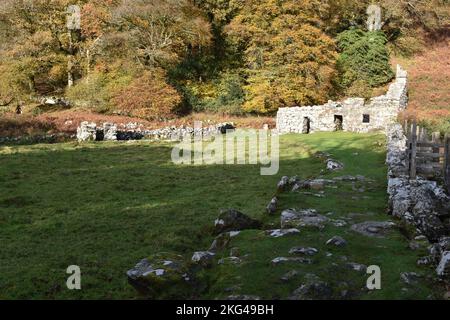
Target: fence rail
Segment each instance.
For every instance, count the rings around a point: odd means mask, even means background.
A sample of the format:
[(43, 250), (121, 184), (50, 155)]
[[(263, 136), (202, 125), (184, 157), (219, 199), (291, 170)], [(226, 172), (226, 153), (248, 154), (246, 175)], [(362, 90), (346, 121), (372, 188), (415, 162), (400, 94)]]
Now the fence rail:
[(418, 174), (426, 178), (442, 179), (449, 193), (450, 193), (450, 134), (446, 134), (443, 138), (439, 132), (428, 133), (426, 129), (418, 126), (416, 122), (409, 123), (405, 122), (404, 127), (405, 133), (407, 137), (409, 172), (410, 179), (416, 179)]

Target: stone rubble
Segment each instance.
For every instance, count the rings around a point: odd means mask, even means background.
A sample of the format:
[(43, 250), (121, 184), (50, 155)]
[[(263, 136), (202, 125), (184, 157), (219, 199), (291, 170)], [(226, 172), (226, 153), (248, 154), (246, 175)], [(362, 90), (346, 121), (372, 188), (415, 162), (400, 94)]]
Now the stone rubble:
[(148, 259), (143, 259), (135, 265), (135, 267), (127, 271), (128, 282), (138, 291), (152, 298), (156, 298), (163, 294), (163, 290), (168, 287), (185, 288), (190, 288), (192, 284), (187, 267), (182, 256), (174, 255), (166, 258), (162, 253)]
[(318, 249), (310, 247), (294, 247), (290, 249), (289, 254), (298, 254), (312, 256), (318, 253), (319, 252)]
[(267, 205), (266, 209), (268, 214), (273, 214), (275, 213), (277, 209), (278, 199), (277, 197), (273, 197), (268, 205)]
[(323, 229), (325, 224), (328, 220), (328, 218), (322, 215), (318, 214), (316, 210), (312, 209), (306, 209), (298, 211), (294, 209), (286, 209), (281, 214), (281, 228), (285, 229), (286, 228), (317, 227), (315, 228)]
[(215, 234), (219, 235), (218, 234), (229, 231), (238, 231), (246, 229), (259, 229), (262, 223), (234, 209), (221, 210), (219, 217), (215, 221)]
[(312, 260), (307, 258), (297, 257), (279, 257), (275, 258), (270, 262), (274, 265), (278, 265), (283, 263), (292, 262), (306, 264), (312, 264)]
[(414, 272), (402, 272), (400, 275), (401, 280), (406, 284), (408, 285), (412, 285), (417, 284), (417, 282), (423, 277), (419, 274)]
[(215, 256), (215, 253), (207, 251), (199, 251), (194, 253), (191, 259), (191, 261), (195, 264), (202, 265), (200, 266), (207, 267), (212, 265), (212, 262)]
[(357, 224), (355, 224), (351, 226), (351, 230), (352, 230), (363, 235), (370, 237), (374, 237), (381, 238), (385, 236), (386, 232), (390, 229), (395, 226), (395, 223), (387, 221), (386, 222), (372, 221), (367, 221)]
[(449, 276), (450, 274), (450, 251), (446, 251), (442, 253), (440, 262), (439, 263), (437, 268), (436, 269), (438, 276), (442, 277)]
[(292, 229), (283, 229), (267, 230), (266, 233), (268, 235), (275, 238), (283, 237), (289, 235), (299, 234), (300, 232), (299, 230), (295, 228), (290, 228)]
[(305, 278), (304, 284), (295, 290), (289, 298), (289, 300), (327, 300), (331, 299), (333, 295), (333, 291), (329, 284), (323, 281), (316, 275), (312, 274), (307, 274)]
[(290, 180), (288, 176), (283, 176), (279, 182), (278, 181), (277, 187), (278, 191), (283, 192), (281, 191), (286, 191), (289, 185)]
[(337, 247), (341, 247), (347, 245), (347, 241), (343, 238), (339, 236), (334, 236), (326, 242), (326, 245), (332, 245)]
[(218, 265), (222, 265), (227, 264), (237, 265), (242, 263), (242, 259), (238, 257), (232, 256), (228, 257), (226, 257), (221, 259), (218, 261)]
[(326, 163), (326, 166), (329, 171), (334, 171), (341, 170), (345, 167), (344, 166), (342, 163), (332, 159), (328, 159)]
[(347, 263), (346, 265), (349, 269), (362, 273), (366, 273), (367, 267), (366, 265), (357, 263)]

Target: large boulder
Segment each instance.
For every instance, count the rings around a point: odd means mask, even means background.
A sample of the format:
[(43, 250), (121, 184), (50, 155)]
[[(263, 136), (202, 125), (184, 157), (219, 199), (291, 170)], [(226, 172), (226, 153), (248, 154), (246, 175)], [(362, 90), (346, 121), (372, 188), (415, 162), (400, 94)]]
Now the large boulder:
[(127, 273), (129, 283), (140, 293), (153, 299), (163, 299), (186, 298), (186, 294), (190, 289), (192, 285), (192, 280), (189, 274), (188, 268), (182, 256), (167, 254), (158, 254), (150, 258), (141, 260), (134, 268), (130, 269)]
[(261, 226), (261, 222), (250, 217), (234, 209), (229, 209), (225, 210), (222, 210), (219, 216), (215, 222), (215, 234), (218, 234), (229, 231), (236, 231), (248, 229), (259, 229)]
[(447, 196), (442, 188), (438, 186), (436, 182), (426, 180), (419, 178), (413, 182), (405, 178), (391, 178), (388, 183), (389, 203), (391, 214), (404, 220), (411, 224), (415, 225), (430, 241), (435, 242), (441, 237), (449, 234), (450, 230), (442, 222), (443, 218), (447, 216), (450, 211), (450, 198)]
[(332, 159), (328, 159), (326, 163), (326, 166), (329, 171), (335, 171), (342, 170), (344, 167), (344, 165), (340, 162), (336, 160)]

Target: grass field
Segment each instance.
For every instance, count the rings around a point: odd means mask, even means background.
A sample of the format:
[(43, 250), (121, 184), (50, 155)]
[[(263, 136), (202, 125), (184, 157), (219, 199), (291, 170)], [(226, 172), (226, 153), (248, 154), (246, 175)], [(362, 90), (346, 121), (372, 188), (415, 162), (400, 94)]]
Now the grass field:
[[(385, 213), (387, 199), (384, 137), (379, 135), (340, 133), (319, 133), (307, 136), (289, 135), (280, 137), (281, 155), (280, 172), (275, 176), (260, 176), (260, 165), (175, 166), (170, 160), (171, 145), (167, 143), (104, 143), (81, 145), (70, 143), (53, 145), (11, 146), (0, 147), (0, 299), (133, 299), (139, 297), (127, 281), (125, 272), (141, 259), (159, 252), (173, 252), (190, 257), (193, 251), (206, 250), (213, 239), (210, 229), (221, 208), (235, 208), (253, 217), (262, 219), (267, 226), (277, 226), (280, 217), (265, 217), (265, 207), (275, 191), (278, 180), (284, 175), (306, 178), (319, 176), (325, 164), (311, 155), (316, 151), (326, 151), (345, 164), (345, 169), (338, 173), (326, 173), (325, 177), (359, 173), (374, 181), (362, 191), (355, 191), (354, 187), (344, 183), (336, 189), (325, 189), (325, 199), (303, 194), (286, 193), (280, 197), (280, 208), (316, 208), (320, 213), (334, 212), (334, 219), (348, 217), (350, 222), (390, 219)], [(385, 239), (372, 239), (353, 233), (347, 228), (328, 226), (322, 231), (304, 230), (295, 238), (268, 239), (261, 231), (254, 230), (242, 232), (233, 243), (247, 256), (242, 265), (213, 267), (205, 273), (209, 286), (199, 294), (200, 298), (223, 298), (230, 294), (228, 288), (233, 285), (237, 294), (255, 294), (265, 298), (286, 298), (300, 283), (301, 277), (287, 284), (279, 282), (279, 276), (296, 267), (301, 273), (312, 272), (332, 282), (344, 280), (350, 285), (353, 296), (358, 299), (383, 298), (423, 298), (439, 294), (439, 288), (428, 276), (433, 274), (433, 269), (416, 267), (416, 261), (424, 250), (408, 250), (408, 241), (395, 229)], [(354, 289), (363, 286), (366, 276), (343, 270), (340, 264), (343, 255), (351, 262), (380, 265), (383, 271), (383, 289), (371, 293)], [(297, 245), (310, 245), (320, 249), (315, 264), (308, 266), (270, 266), (270, 260), (278, 256), (286, 256), (289, 248)], [(66, 288), (66, 268), (73, 264), (81, 266), (83, 290), (71, 291)], [(413, 271), (423, 274), (424, 278), (413, 287), (408, 287), (400, 281), (402, 271)], [(334, 235), (341, 235), (350, 242), (346, 248), (325, 249), (324, 242)], [(334, 254), (331, 258), (325, 256), (326, 251)]]

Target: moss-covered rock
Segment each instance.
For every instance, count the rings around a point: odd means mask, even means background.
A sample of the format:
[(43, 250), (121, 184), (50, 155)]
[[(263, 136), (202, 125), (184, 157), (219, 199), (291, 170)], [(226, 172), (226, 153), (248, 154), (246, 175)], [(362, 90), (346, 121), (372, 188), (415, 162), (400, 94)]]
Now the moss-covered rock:
[(167, 299), (186, 298), (190, 296), (194, 284), (187, 264), (182, 256), (171, 254), (160, 253), (151, 257), (141, 260), (134, 268), (130, 269), (127, 273), (129, 283), (144, 296), (154, 299)]

